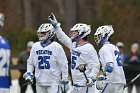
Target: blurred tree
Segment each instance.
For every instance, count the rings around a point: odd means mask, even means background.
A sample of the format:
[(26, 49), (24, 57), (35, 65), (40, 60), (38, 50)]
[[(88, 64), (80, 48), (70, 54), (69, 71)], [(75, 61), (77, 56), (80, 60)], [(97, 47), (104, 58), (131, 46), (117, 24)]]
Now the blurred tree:
[[(2, 32), (2, 34), (8, 38), (11, 43), (12, 51), (16, 56), (20, 51), (21, 50), (25, 48), (21, 47), (26, 43), (27, 38), (37, 42), (37, 38), (36, 31), (41, 23), (48, 22), (47, 19), (48, 15), (52, 12), (55, 14), (58, 20), (63, 25), (61, 25), (65, 32), (68, 34), (69, 31), (71, 27), (77, 23), (86, 23), (91, 25), (92, 31), (89, 40), (92, 44), (95, 44), (93, 37), (93, 33), (96, 31), (97, 27), (106, 24), (112, 24), (114, 28), (115, 32), (114, 38), (113, 41), (115, 43), (118, 41), (122, 41), (128, 47), (125, 47), (127, 51), (129, 50), (129, 46), (134, 42), (136, 42), (140, 43), (139, 37), (140, 31), (140, 20), (140, 11), (139, 13), (140, 7), (140, 0), (107, 0), (109, 1), (103, 0), (0, 0), (0, 12), (3, 12), (5, 15), (5, 26)], [(30, 28), (33, 30), (26, 30)], [(19, 43), (14, 43), (15, 41)]]
[(32, 13), (31, 0), (23, 0), (24, 10), (25, 17), (24, 21), (25, 25), (25, 28), (32, 29), (33, 28), (33, 24), (32, 21), (33, 23), (32, 19), (33, 21), (32, 17)]
[(66, 31), (69, 31), (70, 28), (74, 26), (73, 25), (77, 23), (78, 19), (77, 21), (78, 15), (78, 9), (77, 11), (78, 7), (77, 9), (78, 5), (78, 1), (76, 0), (65, 0), (65, 27), (67, 28)]

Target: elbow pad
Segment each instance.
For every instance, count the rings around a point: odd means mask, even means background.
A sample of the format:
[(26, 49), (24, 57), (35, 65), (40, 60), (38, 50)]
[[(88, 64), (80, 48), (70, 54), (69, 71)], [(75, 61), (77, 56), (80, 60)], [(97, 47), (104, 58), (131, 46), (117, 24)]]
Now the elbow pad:
[(113, 65), (115, 65), (111, 62), (109, 63), (107, 63), (105, 67), (105, 72), (111, 73), (113, 70)]

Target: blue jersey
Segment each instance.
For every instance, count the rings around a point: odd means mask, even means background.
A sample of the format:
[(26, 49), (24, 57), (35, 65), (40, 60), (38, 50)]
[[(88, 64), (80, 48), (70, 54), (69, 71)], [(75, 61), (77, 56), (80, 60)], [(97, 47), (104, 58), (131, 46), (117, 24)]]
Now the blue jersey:
[(9, 70), (10, 56), (10, 48), (8, 40), (7, 40), (4, 38), (0, 36), (0, 89), (3, 88), (9, 88), (10, 87), (9, 74)]

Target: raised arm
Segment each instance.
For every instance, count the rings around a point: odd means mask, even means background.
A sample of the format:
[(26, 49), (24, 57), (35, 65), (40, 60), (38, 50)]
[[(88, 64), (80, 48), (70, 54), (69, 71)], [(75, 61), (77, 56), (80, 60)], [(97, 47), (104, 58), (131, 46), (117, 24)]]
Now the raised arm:
[(72, 45), (72, 42), (70, 38), (63, 32), (60, 26), (60, 23), (58, 23), (54, 15), (55, 14), (50, 13), (52, 14), (48, 17), (48, 19), (53, 26), (56, 32), (56, 35), (59, 40), (60, 41), (66, 46), (71, 49)]

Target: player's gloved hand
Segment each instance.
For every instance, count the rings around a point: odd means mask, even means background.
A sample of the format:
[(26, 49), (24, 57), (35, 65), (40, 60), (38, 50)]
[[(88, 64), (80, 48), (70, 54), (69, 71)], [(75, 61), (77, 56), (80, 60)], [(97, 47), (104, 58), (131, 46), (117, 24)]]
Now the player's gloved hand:
[(104, 77), (106, 76), (100, 75), (99, 75), (96, 83), (96, 87), (98, 90), (102, 90), (104, 86), (106, 78)]
[(63, 79), (61, 80), (60, 81), (60, 85), (62, 89), (63, 92), (66, 93), (69, 89), (69, 83), (68, 79)]
[(90, 87), (94, 85), (96, 80), (91, 78), (92, 77), (88, 77), (88, 82), (86, 83), (88, 87)]
[(30, 84), (34, 83), (33, 82), (33, 73), (29, 72), (26, 72), (23, 76), (24, 79)]
[(103, 71), (103, 75), (106, 76), (108, 75), (108, 71), (107, 73), (104, 69)]
[(58, 27), (60, 27), (61, 24), (58, 22), (54, 14), (52, 12), (51, 14), (48, 18), (49, 22), (52, 24), (55, 29)]

